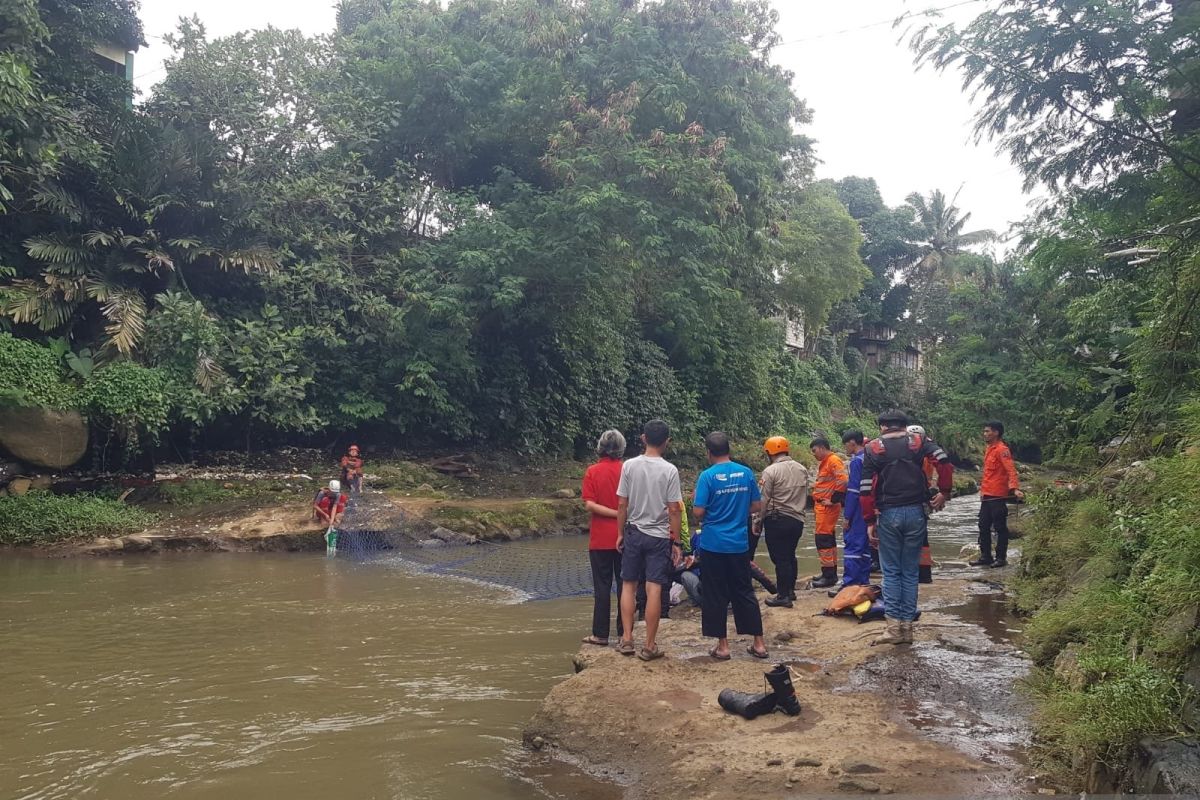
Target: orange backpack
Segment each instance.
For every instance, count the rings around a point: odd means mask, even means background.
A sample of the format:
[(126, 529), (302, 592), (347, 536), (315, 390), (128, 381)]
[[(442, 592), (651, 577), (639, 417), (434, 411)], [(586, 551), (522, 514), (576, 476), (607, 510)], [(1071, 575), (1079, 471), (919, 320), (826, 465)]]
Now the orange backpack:
[(826, 608), (823, 613), (831, 616), (850, 611), (856, 606), (865, 601), (875, 601), (881, 594), (881, 588), (876, 585), (850, 585), (841, 589)]

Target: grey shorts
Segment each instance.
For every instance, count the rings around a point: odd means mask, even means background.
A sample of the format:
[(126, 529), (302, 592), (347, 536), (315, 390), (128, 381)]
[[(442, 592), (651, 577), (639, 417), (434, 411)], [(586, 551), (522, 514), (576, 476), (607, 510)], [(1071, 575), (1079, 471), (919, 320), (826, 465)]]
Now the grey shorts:
[(667, 585), (673, 573), (670, 537), (656, 537), (645, 534), (629, 525), (626, 530), (621, 561), (621, 577), (623, 581), (644, 581)]

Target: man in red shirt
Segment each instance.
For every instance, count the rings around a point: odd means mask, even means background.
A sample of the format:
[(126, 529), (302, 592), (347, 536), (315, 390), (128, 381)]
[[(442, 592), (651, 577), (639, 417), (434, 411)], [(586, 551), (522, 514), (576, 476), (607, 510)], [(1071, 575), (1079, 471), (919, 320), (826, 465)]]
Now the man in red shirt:
[[(983, 437), (987, 445), (984, 458), (983, 475), (980, 489), (979, 534), (980, 558), (969, 562), (973, 566), (1005, 567), (1009, 537), (1007, 522), (1007, 502), (1010, 498), (1023, 499), (1025, 494), (1019, 489), (1019, 479), (1009, 448), (1003, 440), (1004, 425), (998, 421), (988, 421), (983, 428)], [(996, 535), (996, 552), (993, 560), (991, 532), (994, 528)]]
[[(590, 512), (589, 558), (594, 586), (594, 600), (592, 633), (581, 641), (587, 644), (607, 646), (611, 619), (611, 600), (615, 576), (620, 575), (621, 553), (617, 549), (617, 532), (618, 498), (616, 493), (622, 470), (622, 461), (626, 448), (626, 440), (618, 430), (607, 430), (600, 436), (595, 450), (600, 460), (587, 469), (583, 478), (581, 496), (586, 509)], [(618, 636), (623, 632), (619, 612), (616, 625)]]

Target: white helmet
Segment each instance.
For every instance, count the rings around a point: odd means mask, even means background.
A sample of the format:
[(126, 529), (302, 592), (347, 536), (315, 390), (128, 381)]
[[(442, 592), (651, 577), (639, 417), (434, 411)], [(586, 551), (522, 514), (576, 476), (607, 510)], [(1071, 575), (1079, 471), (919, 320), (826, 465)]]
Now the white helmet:
[(911, 434), (915, 434), (921, 436), (925, 436), (926, 432), (923, 426), (914, 424), (907, 427), (907, 432)]
[(341, 489), (340, 482), (335, 479), (330, 481), (329, 486), (329, 490), (335, 493), (339, 493)]

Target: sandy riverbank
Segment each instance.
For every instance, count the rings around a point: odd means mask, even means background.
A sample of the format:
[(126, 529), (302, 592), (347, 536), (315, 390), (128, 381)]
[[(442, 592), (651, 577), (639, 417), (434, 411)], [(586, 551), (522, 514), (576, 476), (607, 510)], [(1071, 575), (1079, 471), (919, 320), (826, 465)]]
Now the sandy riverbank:
[[(1006, 686), (994, 688), (995, 701), (1002, 707), (1023, 667), (1014, 647), (989, 638), (981, 626), (945, 609), (962, 604), (987, 586), (963, 577), (922, 587), (922, 606), (926, 611), (913, 648), (870, 647), (869, 642), (883, 625), (815, 615), (828, 600), (823, 592), (806, 592), (792, 609), (763, 609), (772, 659), (759, 662), (745, 653), (748, 636), (734, 639), (734, 660), (718, 663), (706, 655), (711, 642), (700, 637), (698, 610), (684, 605), (665, 623), (659, 640), (668, 657), (650, 664), (618, 655), (613, 648), (585, 647), (576, 657), (577, 674), (553, 688), (526, 731), (526, 745), (585, 765), (592, 771), (626, 786), (629, 797), (652, 797), (682, 790), (688, 797), (713, 798), (753, 792), (801, 796), (829, 792), (976, 795), (1017, 792), (1021, 772), (1012, 751), (1013, 731), (963, 731), (960, 742), (921, 728), (915, 710), (935, 719), (938, 712), (925, 704), (963, 705), (973, 702), (974, 691), (956, 683), (955, 666), (977, 671), (979, 659), (993, 659)], [(803, 713), (795, 719), (777, 713), (749, 721), (722, 711), (715, 700), (723, 687), (762, 692), (762, 672), (773, 663), (791, 664)], [(979, 718), (963, 712), (960, 725), (969, 729)]]

